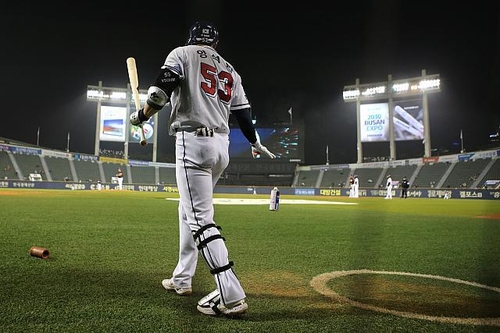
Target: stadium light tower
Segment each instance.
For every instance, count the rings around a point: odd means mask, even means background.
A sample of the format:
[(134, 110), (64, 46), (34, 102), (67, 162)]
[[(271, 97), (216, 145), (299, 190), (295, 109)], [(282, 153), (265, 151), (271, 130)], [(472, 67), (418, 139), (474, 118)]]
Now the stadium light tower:
[[(357, 163), (363, 163), (363, 142), (390, 141), (390, 160), (396, 159), (396, 150), (395, 141), (423, 140), (424, 146), (424, 157), (431, 157), (430, 127), (427, 94), (441, 91), (439, 74), (427, 75), (424, 68), (421, 76), (407, 79), (393, 80), (391, 75), (388, 75), (388, 81), (368, 84), (360, 84), (359, 79), (356, 79), (356, 84), (343, 87), (343, 98), (345, 102), (356, 102), (357, 132)], [(421, 97), (421, 101), (414, 103), (415, 97)], [(417, 116), (415, 110), (422, 113)]]

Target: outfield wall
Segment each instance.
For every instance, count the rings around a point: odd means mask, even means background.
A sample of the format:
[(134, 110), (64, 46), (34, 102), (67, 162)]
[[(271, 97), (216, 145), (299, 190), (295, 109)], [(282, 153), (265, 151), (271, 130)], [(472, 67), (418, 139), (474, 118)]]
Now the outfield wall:
[[(446, 192), (451, 199), (487, 199), (500, 200), (500, 189), (496, 190), (492, 189), (479, 189), (475, 190), (469, 189), (452, 189), (448, 190), (442, 189), (410, 189), (408, 192), (408, 198), (444, 198)], [(47, 189), (70, 190), (98, 190), (98, 183), (80, 182), (35, 181), (2, 180), (0, 183), (0, 188), (27, 189)], [(280, 189), (282, 195), (320, 196), (337, 197), (349, 197), (349, 189), (341, 188), (301, 188), (285, 187)], [(217, 186), (214, 191), (215, 193), (238, 194), (270, 194), (272, 187), (263, 186), (255, 187), (221, 186)], [(123, 184), (124, 190), (147, 192), (154, 192), (177, 193), (178, 191), (177, 186), (165, 185), (157, 185)], [(386, 189), (361, 189), (359, 191), (359, 197), (386, 197)], [(110, 190), (117, 190), (117, 184), (111, 183), (101, 183), (101, 190), (105, 191)], [(394, 199), (399, 199), (401, 193), (401, 189), (394, 189), (392, 194)], [(353, 197), (352, 200), (358, 200)]]

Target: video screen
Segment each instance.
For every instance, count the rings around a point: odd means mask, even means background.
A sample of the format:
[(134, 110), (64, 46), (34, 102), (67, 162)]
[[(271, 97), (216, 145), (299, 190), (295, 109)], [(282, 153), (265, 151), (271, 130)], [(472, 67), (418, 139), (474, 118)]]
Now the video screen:
[(123, 135), (124, 131), (124, 124), (123, 119), (104, 119), (103, 122), (103, 134), (122, 137), (121, 136)]
[(394, 140), (398, 141), (424, 140), (423, 109), (421, 101), (400, 101), (395, 105), (393, 118), (394, 124)]
[(127, 119), (125, 107), (101, 106), (100, 133), (100, 141), (104, 141), (125, 142), (126, 136), (126, 123)]
[[(303, 130), (298, 126), (293, 126), (271, 127), (261, 127), (256, 129), (259, 135), (261, 143), (265, 146), (280, 159), (290, 160), (294, 162), (299, 162), (304, 159), (304, 155), (302, 137)], [(235, 158), (252, 159), (251, 147), (248, 141), (239, 128), (231, 128), (229, 138), (230, 142), (229, 151), (231, 158)]]
[(360, 104), (360, 130), (361, 142), (372, 142), (389, 141), (389, 114), (388, 103), (375, 103), (371, 104)]
[(360, 104), (360, 132), (361, 142), (379, 142), (390, 141), (390, 123), (392, 120), (395, 141), (424, 140), (423, 111), (422, 102), (418, 100), (416, 101), (399, 101), (395, 102), (392, 119), (390, 119), (389, 112), (389, 107), (388, 103), (382, 103)]

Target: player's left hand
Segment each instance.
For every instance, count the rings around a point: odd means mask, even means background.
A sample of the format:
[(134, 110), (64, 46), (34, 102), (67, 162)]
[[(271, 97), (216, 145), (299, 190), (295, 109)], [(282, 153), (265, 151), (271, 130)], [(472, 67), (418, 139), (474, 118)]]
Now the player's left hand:
[(272, 159), (276, 158), (276, 155), (271, 152), (263, 145), (258, 141), (251, 145), (252, 154), (253, 158), (257, 158), (260, 157), (260, 154), (263, 154), (267, 156)]
[(144, 110), (142, 107), (141, 109), (136, 111), (131, 114), (130, 115), (130, 123), (133, 125), (138, 126), (142, 126), (148, 119), (144, 114)]

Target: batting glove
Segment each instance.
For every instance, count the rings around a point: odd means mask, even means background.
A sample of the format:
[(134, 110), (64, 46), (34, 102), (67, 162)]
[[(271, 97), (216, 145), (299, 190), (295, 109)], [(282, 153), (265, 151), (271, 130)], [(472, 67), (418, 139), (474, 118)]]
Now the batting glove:
[(144, 114), (144, 110), (142, 107), (141, 109), (134, 112), (130, 115), (130, 123), (135, 126), (140, 126), (144, 123), (148, 121), (149, 117), (148, 119)]
[(258, 141), (251, 145), (252, 154), (253, 158), (260, 158), (260, 155), (263, 154), (267, 156), (272, 159), (276, 158), (276, 155), (272, 153), (263, 145)]

